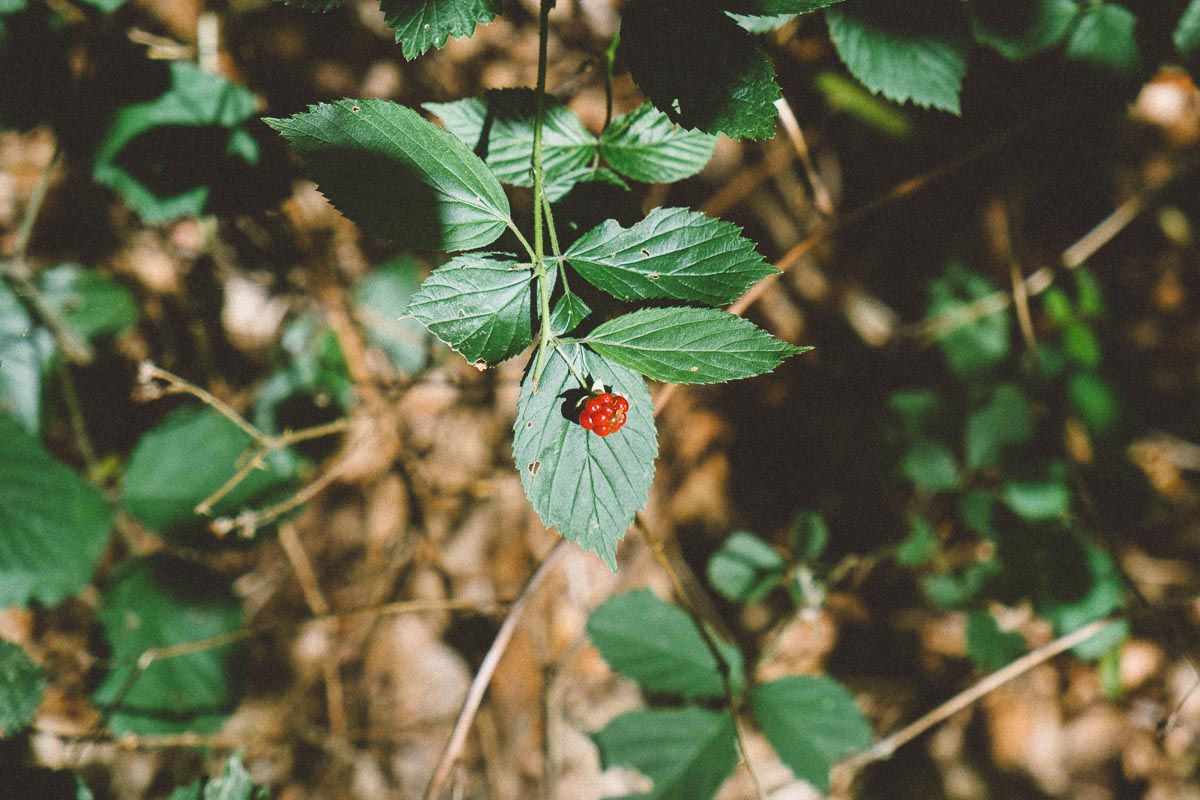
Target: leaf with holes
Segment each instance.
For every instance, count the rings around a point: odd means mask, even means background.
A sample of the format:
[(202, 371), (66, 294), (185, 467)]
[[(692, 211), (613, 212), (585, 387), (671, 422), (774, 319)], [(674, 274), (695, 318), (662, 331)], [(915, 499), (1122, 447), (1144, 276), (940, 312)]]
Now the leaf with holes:
[[(242, 624), (241, 603), (221, 576), (194, 562), (158, 555), (125, 562), (114, 575), (111, 587), (105, 594), (99, 616), (105, 637), (112, 649), (113, 667), (92, 696), (97, 705), (113, 712), (108, 724), (115, 733), (151, 734), (190, 731), (201, 733), (216, 731), (239, 699), (242, 671), (236, 667), (242, 648), (231, 640), (206, 643), (210, 638), (231, 636)], [(158, 656), (139, 674), (139, 661), (147, 651), (186, 645), (197, 641), (203, 645)]]
[(809, 782), (823, 793), (829, 792), (829, 771), (838, 760), (849, 753), (868, 747), (871, 743), (871, 729), (853, 696), (842, 684), (826, 676), (794, 676), (776, 680), (756, 687), (751, 694), (750, 701), (755, 717), (767, 738), (782, 760), (800, 778)]
[(658, 208), (631, 228), (623, 228), (614, 220), (608, 220), (575, 241), (563, 255), (573, 268), (592, 284), (621, 300), (671, 299), (717, 305), (730, 303), (757, 281), (778, 271), (766, 262), (737, 226), (685, 208)]
[[(521, 385), (513, 446), (514, 458), (525, 492), (545, 525), (556, 527), (561, 535), (596, 553), (615, 571), (617, 545), (639, 509), (647, 503), (658, 447), (651, 398), (641, 376), (576, 344), (563, 343), (560, 351), (547, 353), (545, 368), (535, 392), (530, 371)], [(629, 401), (628, 421), (618, 432), (602, 438), (579, 426), (576, 404), (591, 387), (582, 385), (569, 371), (563, 358), (569, 358), (577, 371), (588, 380), (597, 380)]]
[(28, 726), (43, 696), (47, 683), (42, 669), (30, 660), (22, 648), (16, 644), (0, 639), (0, 740), (18, 733)]
[(500, 184), (487, 166), (452, 134), (402, 105), (379, 99), (347, 100), (312, 106), (309, 111), (286, 118), (265, 118), (265, 122), (283, 135), (303, 159), (307, 170), (333, 204), (368, 232), (410, 247), (449, 251), (474, 249), (493, 243), (510, 223), (508, 201)]
[(736, 729), (727, 711), (714, 711), (690, 706), (675, 710), (644, 710), (627, 712), (615, 718), (593, 737), (600, 751), (601, 766), (606, 769), (618, 765), (633, 767), (654, 782), (649, 792), (625, 796), (620, 800), (694, 800), (711, 797), (731, 773), (738, 759)]
[[(613, 597), (602, 604), (588, 618), (587, 633), (605, 661), (618, 673), (637, 682), (649, 692), (674, 694), (686, 698), (721, 698), (725, 695), (724, 682), (716, 660), (690, 617), (681, 608), (664, 602), (646, 588)], [(738, 692), (744, 679), (741, 654), (733, 644), (719, 642), (720, 655), (728, 668), (733, 691)]]
[(405, 58), (411, 60), (431, 49), (443, 47), (448, 39), (469, 36), (474, 32), (476, 25), (490, 23), (501, 10), (502, 0), (381, 0), (380, 6), (385, 15), (386, 24), (395, 30), (396, 42), (400, 44)]
[[(446, 128), (483, 159), (501, 182), (521, 186), (532, 186), (531, 163), (537, 93), (531, 88), (490, 90), (484, 99), (469, 98), (447, 103), (428, 103), (423, 106), (439, 118)], [(542, 148), (542, 163), (548, 197), (553, 201), (561, 198), (577, 183), (591, 173), (590, 165), (596, 153), (597, 139), (582, 124), (576, 114), (549, 96), (545, 96)]]
[(897, 102), (911, 101), (919, 106), (936, 108), (956, 114), (960, 112), (959, 94), (967, 66), (969, 35), (964, 4), (955, 0), (931, 0), (918, 4), (903, 0), (873, 0), (832, 6), (825, 11), (831, 38), (839, 55), (851, 73), (869, 89)]
[(405, 312), (424, 324), (437, 336), (477, 366), (486, 367), (515, 356), (532, 343), (534, 276), (529, 265), (519, 264), (514, 257), (503, 254), (462, 255), (434, 271), (413, 298)]
[(689, 131), (676, 126), (667, 115), (648, 102), (626, 114), (617, 116), (601, 135), (599, 145), (601, 155), (614, 170), (634, 180), (650, 183), (666, 183), (678, 181), (695, 174), (705, 167), (712, 156), (718, 137), (698, 131)]
[(715, 4), (690, 0), (642, 0), (624, 7), (619, 54), (650, 101), (679, 125), (713, 134), (724, 133), (732, 137), (769, 138), (774, 134), (774, 103), (780, 96), (771, 60), (750, 35)]
[(677, 383), (715, 383), (750, 377), (771, 371), (786, 358), (812, 348), (794, 346), (778, 339), (744, 319), (715, 309), (680, 308), (648, 308), (618, 317), (597, 327), (584, 341), (590, 347), (610, 361), (635, 369), (653, 380)]
[(0, 608), (22, 606), (33, 600), (50, 607), (81, 591), (89, 582), (109, 538), (112, 512), (102, 493), (85, 483), (76, 472), (53, 460), (30, 433), (12, 417), (0, 414), (0, 588)]

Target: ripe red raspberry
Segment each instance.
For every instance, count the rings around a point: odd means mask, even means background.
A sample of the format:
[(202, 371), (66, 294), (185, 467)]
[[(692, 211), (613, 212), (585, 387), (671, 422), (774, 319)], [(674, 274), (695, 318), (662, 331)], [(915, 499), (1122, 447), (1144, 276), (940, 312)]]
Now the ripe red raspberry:
[(626, 416), (629, 406), (628, 402), (624, 397), (607, 392), (599, 392), (589, 396), (580, 412), (579, 421), (580, 425), (602, 437), (606, 436), (617, 431), (625, 424)]

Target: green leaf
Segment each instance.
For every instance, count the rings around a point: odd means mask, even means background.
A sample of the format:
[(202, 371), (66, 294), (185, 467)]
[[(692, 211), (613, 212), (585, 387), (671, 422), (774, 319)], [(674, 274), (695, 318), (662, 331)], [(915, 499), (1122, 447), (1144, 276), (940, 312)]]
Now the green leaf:
[(100, 336), (125, 332), (137, 324), (139, 314), (137, 304), (131, 293), (123, 287), (98, 273), (75, 264), (62, 264), (39, 274), (38, 281), (44, 299), (57, 310), (70, 328), (82, 339), (92, 339)]
[(529, 265), (517, 263), (515, 257), (503, 254), (461, 255), (433, 272), (404, 311), (427, 326), (437, 336), (477, 366), (486, 367), (515, 356), (531, 344), (533, 317), (533, 274)]
[(592, 313), (592, 309), (577, 295), (573, 294), (563, 295), (555, 305), (551, 313), (551, 328), (554, 335), (561, 336), (571, 331)]
[(645, 710), (628, 712), (615, 718), (593, 737), (599, 749), (602, 769), (623, 765), (633, 767), (653, 781), (653, 788), (647, 792), (624, 796), (618, 800), (697, 800), (711, 797), (731, 773), (738, 760), (735, 728), (728, 713), (689, 706), (678, 710)]
[(1025, 652), (1026, 644), (1024, 637), (1018, 632), (1001, 630), (991, 613), (985, 610), (975, 610), (968, 615), (966, 626), (966, 646), (968, 655), (974, 664), (982, 670), (989, 671), (1000, 669)]
[(1042, 521), (1063, 518), (1068, 514), (1070, 507), (1070, 491), (1067, 485), (1067, 467), (1062, 461), (1053, 461), (1039, 474), (1028, 477), (1016, 477), (1005, 481), (1001, 492), (1003, 501), (1014, 513), (1028, 521)]
[(824, 553), (829, 541), (829, 531), (824, 519), (820, 514), (810, 511), (798, 513), (791, 525), (790, 534), (792, 552), (797, 560), (810, 564), (816, 562)]
[[(280, 367), (261, 384), (255, 396), (252, 422), (261, 430), (272, 433), (282, 433), (282, 427), (276, 419), (277, 413), (289, 399), (306, 394), (318, 408), (347, 411), (355, 400), (355, 388), (350, 378), (344, 354), (333, 331), (313, 312), (299, 314), (284, 330), (276, 356)], [(372, 315), (360, 310), (359, 317), (373, 342), (380, 333), (373, 334)], [(414, 320), (410, 323), (419, 329), (423, 338), (429, 338), (423, 326)], [(400, 345), (398, 340), (390, 346)]]
[(1137, 20), (1133, 12), (1115, 3), (1104, 3), (1083, 12), (1069, 37), (1066, 50), (1067, 57), (1121, 76), (1133, 76), (1142, 69), (1142, 60), (1135, 34)]
[(1190, 0), (1178, 22), (1172, 37), (1176, 50), (1183, 65), (1194, 75), (1200, 65), (1200, 0)]
[(103, 135), (94, 160), (93, 177), (98, 182), (115, 190), (147, 223), (159, 223), (183, 216), (197, 216), (210, 210), (219, 192), (229, 193), (231, 183), (254, 173), (247, 168), (259, 163), (259, 145), (242, 126), (256, 113), (255, 95), (217, 75), (204, 72), (191, 62), (177, 61), (169, 64), (171, 87), (156, 99), (121, 107)]
[[(674, 694), (686, 698), (724, 698), (724, 684), (716, 661), (690, 617), (681, 608), (664, 602), (647, 589), (640, 589), (610, 598), (588, 616), (587, 634), (606, 662), (621, 675), (637, 682), (648, 692)], [(736, 647), (726, 642), (720, 642), (722, 657), (730, 671), (730, 680), (734, 691), (739, 691), (743, 679), (742, 658)]]
[(728, 12), (726, 13), (743, 29), (752, 34), (762, 34), (777, 30), (797, 18), (795, 14), (784, 14), (768, 16), (751, 15)]
[(962, 378), (974, 378), (990, 371), (1007, 357), (1010, 346), (1008, 316), (1002, 312), (980, 317), (975, 313), (972, 304), (992, 295), (995, 289), (985, 277), (968, 272), (959, 265), (954, 265), (940, 278), (931, 283), (928, 316), (937, 320), (943, 328), (937, 340), (952, 370)]
[[(563, 343), (560, 352), (546, 353), (545, 368), (535, 393), (531, 370), (521, 385), (513, 446), (514, 458), (525, 492), (545, 525), (556, 527), (561, 535), (600, 555), (614, 571), (617, 544), (633, 520), (634, 513), (647, 503), (658, 447), (651, 400), (642, 377), (575, 344)], [(604, 438), (580, 427), (575, 403), (591, 387), (583, 387), (568, 371), (563, 353), (586, 378), (598, 380), (629, 401), (628, 421), (619, 431)]]
[(498, 238), (510, 222), (508, 201), (500, 184), (485, 164), (452, 134), (403, 106), (379, 99), (347, 100), (313, 106), (308, 111), (285, 119), (263, 119), (285, 137), (304, 160), (307, 170), (334, 205), (370, 233), (392, 239), (404, 246), (441, 250), (465, 250), (486, 246)]
[(906, 138), (912, 133), (913, 124), (905, 112), (891, 103), (872, 94), (855, 81), (831, 70), (824, 70), (817, 75), (815, 82), (816, 88), (821, 92), (833, 110), (845, 113), (881, 134), (896, 139)]
[(124, 4), (127, 0), (82, 0), (92, 6), (105, 13), (112, 13)]
[(950, 449), (942, 443), (926, 439), (922, 439), (912, 444), (907, 451), (901, 465), (901, 473), (913, 483), (920, 490), (928, 492), (937, 492), (951, 490), (958, 487), (961, 479), (958, 462)]
[(972, 413), (968, 418), (965, 431), (965, 446), (967, 467), (972, 470), (996, 464), (1004, 447), (1024, 443), (1032, 436), (1034, 423), (1032, 408), (1025, 396), (1018, 387), (1010, 384), (1000, 384), (994, 391), (987, 405)]
[(656, 208), (647, 217), (630, 228), (623, 228), (616, 220), (608, 220), (576, 240), (563, 255), (573, 268), (592, 284), (619, 299), (629, 301), (663, 298), (717, 305), (730, 303), (758, 280), (778, 272), (755, 251), (753, 242), (742, 236), (740, 227), (685, 208)]
[(1117, 421), (1120, 413), (1120, 403), (1112, 389), (1103, 379), (1091, 373), (1080, 373), (1072, 376), (1068, 383), (1068, 395), (1072, 406), (1092, 434), (1101, 435), (1110, 432)]
[(1102, 359), (1103, 355), (1099, 340), (1088, 323), (1080, 321), (1073, 321), (1064, 328), (1062, 342), (1064, 354), (1072, 361), (1088, 369), (1094, 369), (1098, 367)]
[(976, 41), (992, 47), (1009, 60), (1024, 60), (1055, 45), (1063, 38), (1079, 10), (1076, 0), (969, 0), (968, 5), (971, 16), (972, 32)]
[(36, 326), (17, 296), (4, 281), (0, 281), (0, 416), (8, 415), (20, 422), (28, 432), (35, 434), (40, 430), (43, 372), (50, 364), (55, 352), (55, 342), (49, 331), (42, 327)]
[(160, 555), (127, 562), (117, 569), (98, 616), (111, 650), (114, 666), (92, 696), (98, 706), (112, 710), (108, 726), (116, 733), (150, 734), (188, 731), (204, 733), (215, 732), (235, 705), (240, 692), (241, 672), (237, 667), (240, 646), (227, 642), (153, 660), (140, 676), (137, 672), (138, 661), (147, 651), (229, 635), (241, 628), (242, 605), (221, 576), (194, 562)]
[[(126, 471), (121, 500), (126, 510), (144, 524), (162, 534), (184, 533), (201, 521), (195, 511), (196, 506), (224, 484), (238, 469), (241, 458), (252, 444), (250, 435), (212, 408), (181, 408), (140, 439), (132, 454)], [(285, 451), (266, 456), (266, 469), (255, 469), (211, 510), (214, 516), (231, 516), (257, 502), (266, 502), (294, 484), (295, 457)]]
[(28, 0), (0, 0), (0, 15), (13, 14), (27, 9)]
[(798, 777), (810, 783), (823, 793), (829, 792), (829, 770), (843, 756), (871, 745), (871, 729), (853, 696), (842, 684), (826, 676), (795, 676), (780, 679), (756, 687), (751, 694), (750, 701), (755, 717), (767, 738), (782, 760)]
[(99, 491), (85, 483), (77, 473), (53, 460), (23, 426), (11, 417), (0, 415), (0, 598), (0, 608), (26, 605), (31, 599), (52, 607), (87, 586), (109, 538), (112, 514), (107, 501)]
[[(531, 166), (536, 104), (536, 93), (532, 88), (490, 90), (484, 99), (468, 98), (446, 103), (427, 103), (422, 106), (438, 117), (446, 128), (483, 159), (501, 182), (521, 186), (533, 186)], [(598, 145), (597, 138), (584, 127), (576, 114), (553, 98), (544, 95), (544, 118), (542, 148), (542, 162), (548, 195), (552, 201), (561, 198), (578, 182), (587, 176)]]
[(415, 376), (423, 369), (428, 359), (429, 337), (424, 326), (419, 321), (399, 318), (403, 309), (409, 304), (420, 285), (417, 262), (410, 257), (400, 256), (376, 267), (355, 286), (353, 292), (355, 314), (363, 328), (369, 343), (386, 353), (393, 365), (408, 376)]
[(959, 607), (977, 597), (994, 577), (1003, 569), (998, 559), (972, 564), (963, 569), (960, 574), (937, 574), (928, 576), (921, 581), (922, 593), (935, 605), (942, 608), (954, 608)]
[(267, 800), (269, 793), (265, 788), (255, 788), (250, 775), (242, 763), (240, 754), (236, 753), (229, 757), (222, 775), (203, 783), (198, 779), (188, 786), (177, 789), (169, 796), (168, 800)]
[(931, 524), (921, 517), (914, 517), (909, 522), (909, 533), (897, 548), (895, 555), (896, 562), (901, 566), (912, 567), (922, 566), (930, 561), (938, 551), (940, 543), (936, 532)]
[(395, 30), (396, 42), (400, 44), (405, 58), (411, 60), (433, 48), (442, 48), (449, 37), (471, 36), (477, 24), (490, 23), (501, 10), (501, 0), (381, 0), (380, 6), (385, 15), (386, 24)]
[(702, 132), (685, 130), (675, 125), (667, 115), (646, 102), (627, 114), (617, 116), (601, 135), (599, 145), (601, 155), (612, 168), (631, 179), (648, 183), (670, 183), (692, 176), (704, 168), (713, 154), (717, 137)]
[(760, 602), (776, 585), (786, 569), (786, 561), (775, 549), (758, 537), (748, 532), (738, 531), (728, 537), (707, 563), (707, 580), (715, 590), (728, 600), (750, 604)]
[(772, 15), (796, 15), (812, 12), (835, 4), (843, 0), (720, 0), (721, 7), (730, 13), (765, 16)]
[(774, 337), (745, 320), (720, 310), (689, 308), (648, 308), (618, 317), (595, 328), (584, 342), (605, 358), (640, 372), (653, 380), (678, 383), (714, 383), (755, 376), (772, 370), (788, 357), (812, 349), (793, 346)]
[(22, 731), (29, 724), (43, 696), (47, 683), (41, 668), (29, 659), (21, 647), (0, 638), (0, 741)]
[(959, 115), (961, 85), (967, 66), (968, 39), (966, 14), (962, 3), (955, 0), (931, 0), (918, 4), (903, 0), (873, 0), (832, 6), (825, 11), (831, 38), (839, 55), (852, 74), (872, 91), (900, 103), (910, 101), (919, 106), (936, 108)]
[(635, 80), (653, 104), (681, 126), (713, 134), (723, 133), (736, 138), (770, 138), (774, 133), (774, 103), (780, 96), (773, 67), (766, 53), (757, 45), (753, 37), (713, 3), (690, 0), (638, 0), (625, 6), (618, 57), (628, 65)]
[(298, 5), (305, 10), (320, 13), (325, 13), (339, 8), (342, 4), (343, 0), (278, 0), (285, 5)]

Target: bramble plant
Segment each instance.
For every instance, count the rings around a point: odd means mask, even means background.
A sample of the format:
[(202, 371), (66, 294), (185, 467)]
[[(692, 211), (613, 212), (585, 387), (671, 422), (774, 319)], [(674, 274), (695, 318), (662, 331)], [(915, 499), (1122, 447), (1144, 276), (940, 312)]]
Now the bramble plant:
[[(59, 171), (75, 169), (112, 193), (146, 226), (193, 218), (206, 253), (220, 250), (216, 219), (277, 207), (286, 190), (284, 139), (328, 201), (364, 232), (394, 244), (397, 252), (343, 288), (356, 313), (346, 327), (413, 383), (429, 365), (434, 336), (482, 371), (527, 354), (513, 425), (512, 458), (529, 502), (544, 523), (616, 569), (619, 542), (648, 501), (659, 448), (650, 384), (719, 384), (762, 375), (810, 348), (782, 340), (742, 317), (748, 292), (778, 273), (739, 226), (685, 206), (636, 211), (639, 185), (681, 182), (705, 170), (721, 138), (770, 139), (783, 97), (765, 35), (819, 26), (844, 68), (813, 75), (814, 94), (882, 136), (903, 140), (929, 120), (964, 114), (963, 80), (977, 61), (1050, 65), (1064, 88), (1124, 99), (1162, 59), (1200, 71), (1200, 0), (1182, 1), (1167, 44), (1145, 34), (1131, 3), (1094, 0), (625, 0), (617, 33), (593, 58), (607, 89), (604, 121), (590, 129), (568, 105), (569, 87), (547, 86), (553, 0), (539, 0), (536, 83), (412, 108), (374, 97), (319, 103), (291, 116), (263, 117), (256, 93), (222, 75), (198, 42), (195, 62), (173, 50), (168, 64), (139, 56), (132, 85), (107, 98), (108, 63), (136, 37), (116, 23), (124, 0), (0, 0), (0, 128), (50, 131), (56, 143), (0, 263), (0, 608), (48, 609), (83, 595), (104, 649), (103, 674), (78, 679), (79, 702), (101, 721), (76, 736), (208, 735), (219, 730), (245, 694), (250, 627), (238, 583), (202, 551), (216, 535), (238, 532), (246, 549), (337, 479), (341, 465), (319, 446), (361, 423), (363, 385), (340, 333), (310, 306), (289, 317), (257, 383), (237, 409), (203, 387), (145, 360), (135, 381), (138, 399), (191, 398), (142, 429), (127, 450), (96, 451), (87, 429), (102, 412), (82, 404), (72, 371), (118, 352), (113, 340), (145, 326), (170, 327), (160, 306), (153, 321), (137, 296), (98, 264), (32, 263), (32, 232)], [(886, 551), (935, 607), (964, 615), (966, 655), (983, 671), (1003, 668), (1030, 645), (992, 612), (1019, 606), (1063, 636), (1121, 612), (1127, 586), (1119, 565), (1090, 530), (1068, 440), (1117, 451), (1122, 399), (1106, 379), (1097, 325), (1105, 312), (1097, 279), (1075, 268), (1070, 289), (1045, 284), (1035, 308), (1044, 335), (1017, 358), (1011, 322), (987, 303), (999, 290), (984, 276), (955, 264), (930, 284), (925, 330), (949, 368), (936, 387), (916, 384), (890, 394), (886, 408), (909, 536)], [(679, 608), (642, 589), (608, 599), (589, 616), (586, 633), (610, 667), (648, 692), (652, 707), (618, 716), (594, 735), (604, 764), (634, 766), (654, 783), (640, 798), (683, 800), (711, 797), (745, 756), (742, 725), (754, 724), (797, 777), (826, 792), (836, 763), (870, 746), (871, 730), (851, 691), (828, 675), (765, 677), (697, 611), (678, 582)], [(707, 563), (708, 584), (728, 602), (786, 616), (822, 608), (837, 573), (821, 561), (832, 534), (818, 514), (800, 516), (786, 548), (746, 530), (732, 533)], [(502, 0), (379, 0), (403, 59), (414, 60), (492, 21), (506, 9)], [(0, 740), (28, 735), (56, 674), (34, 651), (0, 639)], [(218, 778), (176, 790), (171, 800), (262, 797), (237, 755)], [(1075, 647), (1076, 656), (1101, 659), (1112, 695), (1124, 621)], [(614, 108), (613, 80), (626, 69), (645, 99), (627, 110)], [(277, 0), (315, 13), (335, 12), (343, 0)], [(91, 796), (79, 777), (60, 772), (78, 799)], [(287, 416), (298, 405), (319, 414), (294, 427)], [(74, 467), (50, 455), (72, 440)], [(441, 263), (425, 280), (419, 253)]]

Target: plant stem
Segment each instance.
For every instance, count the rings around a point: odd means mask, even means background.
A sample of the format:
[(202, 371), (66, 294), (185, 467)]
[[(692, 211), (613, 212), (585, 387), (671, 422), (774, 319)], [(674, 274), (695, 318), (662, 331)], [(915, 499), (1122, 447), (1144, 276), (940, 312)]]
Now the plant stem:
[(585, 376), (581, 375), (576, 367), (568, 357), (566, 353), (560, 345), (558, 341), (555, 341), (553, 346), (563, 360), (572, 376), (585, 388), (588, 388), (588, 383)]
[(550, 201), (544, 194), (542, 198), (546, 222), (546, 227), (548, 232), (552, 250), (555, 258), (564, 293), (569, 296), (570, 292), (567, 275), (562, 253), (558, 239)]
[(549, 285), (545, 262), (543, 228), (546, 209), (544, 201), (545, 193), (542, 159), (542, 141), (544, 122), (544, 98), (547, 74), (549, 14), (556, 0), (541, 0), (539, 19), (539, 41), (537, 77), (535, 91), (535, 106), (534, 137), (531, 164), (534, 186), (533, 249), (534, 274), (538, 282), (540, 337), (532, 379), (535, 392), (545, 365), (547, 352), (552, 343), (552, 333), (550, 323), (550, 308)]

